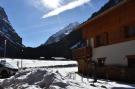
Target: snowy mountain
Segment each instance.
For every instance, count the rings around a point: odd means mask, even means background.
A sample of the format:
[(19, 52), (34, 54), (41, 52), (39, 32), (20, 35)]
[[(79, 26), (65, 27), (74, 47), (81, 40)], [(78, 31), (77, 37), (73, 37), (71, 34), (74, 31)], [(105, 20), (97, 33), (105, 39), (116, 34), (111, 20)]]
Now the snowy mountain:
[(9, 20), (8, 21), (8, 17), (4, 9), (4, 7), (3, 9), (0, 5), (0, 57), (3, 57), (4, 49), (6, 43), (6, 51), (7, 51), (6, 53), (6, 57), (19, 57), (20, 54), (18, 53), (22, 50), (20, 50), (22, 47), (22, 39), (16, 32), (12, 26)]
[[(44, 58), (49, 59), (53, 57), (57, 57), (72, 58), (72, 49), (75, 48), (80, 47), (82, 43), (81, 31), (74, 29), (78, 27), (77, 24), (71, 24), (69, 25), (66, 27), (64, 28), (68, 28), (68, 30), (66, 29), (62, 30), (58, 32), (49, 38), (51, 39), (48, 40), (48, 44), (46, 45), (47, 44), (43, 44), (36, 48), (28, 48), (28, 47), (24, 49), (24, 58), (32, 58), (36, 59), (42, 57), (46, 57)], [(55, 37), (57, 38), (52, 38)], [(57, 41), (58, 40), (60, 41)]]
[(75, 27), (76, 29), (79, 25), (79, 23), (77, 22), (73, 23), (72, 23), (67, 26), (53, 35), (46, 41), (45, 45), (47, 45), (58, 42), (59, 41), (67, 35), (70, 34), (74, 29), (75, 31)]
[(74, 23), (76, 24), (71, 24), (65, 27), (67, 29), (64, 29), (58, 32), (52, 36), (48, 40), (47, 44), (43, 44), (36, 48), (26, 48), (24, 51), (24, 55), (25, 53), (24, 57), (27, 58), (32, 58), (37, 59), (35, 58), (46, 57), (44, 58), (49, 59), (53, 57), (57, 57), (72, 58), (72, 49), (75, 48), (80, 47), (81, 43), (82, 45), (82, 41), (81, 32), (78, 30), (76, 30), (78, 23)]

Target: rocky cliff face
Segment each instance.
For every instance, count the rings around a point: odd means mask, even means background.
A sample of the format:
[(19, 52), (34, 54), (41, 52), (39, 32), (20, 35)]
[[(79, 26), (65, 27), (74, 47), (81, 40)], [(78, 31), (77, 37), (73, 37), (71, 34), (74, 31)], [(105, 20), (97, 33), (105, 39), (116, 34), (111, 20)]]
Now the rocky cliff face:
[(8, 17), (6, 13), (2, 7), (0, 7), (0, 55), (2, 58), (4, 54), (2, 53), (4, 53), (5, 41), (6, 39), (6, 49), (7, 53), (6, 51), (6, 57), (15, 57), (19, 56), (19, 50), (22, 46), (22, 38), (16, 33), (8, 19)]

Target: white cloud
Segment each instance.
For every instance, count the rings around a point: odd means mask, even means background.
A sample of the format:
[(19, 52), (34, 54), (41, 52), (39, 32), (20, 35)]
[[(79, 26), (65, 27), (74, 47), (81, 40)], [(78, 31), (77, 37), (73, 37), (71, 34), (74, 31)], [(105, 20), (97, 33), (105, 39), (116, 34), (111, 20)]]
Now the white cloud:
[(48, 11), (58, 8), (60, 5), (61, 7), (62, 0), (27, 0), (28, 3), (36, 8), (41, 10), (45, 12)]
[(37, 8), (41, 10), (45, 13), (47, 13), (41, 18), (45, 18), (57, 15), (63, 12), (68, 10), (73, 9), (80, 6), (85, 4), (91, 1), (92, 0), (26, 0), (29, 1), (30, 4)]
[[(46, 18), (57, 15), (63, 12), (68, 10), (73, 9), (80, 6), (85, 4), (91, 1), (92, 0), (73, 0), (73, 1), (69, 3), (62, 6), (60, 6), (60, 3), (59, 5), (60, 7), (59, 7), (55, 9), (54, 9), (48, 13), (43, 16), (42, 18)], [(53, 3), (53, 2), (52, 1), (52, 3)]]
[(61, 0), (42, 0), (40, 1), (42, 5), (43, 4), (46, 8), (47, 7), (54, 9), (59, 7), (60, 5)]

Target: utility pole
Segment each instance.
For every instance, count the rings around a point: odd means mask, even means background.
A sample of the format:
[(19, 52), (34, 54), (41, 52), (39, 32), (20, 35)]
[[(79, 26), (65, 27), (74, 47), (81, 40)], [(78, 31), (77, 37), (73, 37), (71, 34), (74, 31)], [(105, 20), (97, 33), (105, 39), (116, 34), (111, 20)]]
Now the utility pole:
[(21, 61), (21, 71), (23, 68), (23, 62), (22, 64), (23, 56), (23, 48), (21, 51), (22, 56)]
[(4, 58), (6, 58), (6, 52), (7, 40), (4, 41), (4, 47), (5, 45), (4, 50)]

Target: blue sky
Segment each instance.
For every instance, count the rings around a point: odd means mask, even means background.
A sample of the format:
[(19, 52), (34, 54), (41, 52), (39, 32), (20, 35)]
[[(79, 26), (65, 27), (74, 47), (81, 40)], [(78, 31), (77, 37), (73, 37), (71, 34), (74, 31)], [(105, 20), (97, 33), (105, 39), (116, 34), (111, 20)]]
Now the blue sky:
[(23, 44), (26, 46), (32, 47), (36, 47), (46, 42), (46, 41), (50, 36), (58, 31), (63, 28), (70, 23), (77, 22), (81, 23), (85, 21), (90, 17), (92, 13), (100, 9), (108, 0), (0, 0), (0, 6), (2, 6), (5, 10), (11, 23), (13, 27), (16, 31), (22, 38), (23, 40)]

